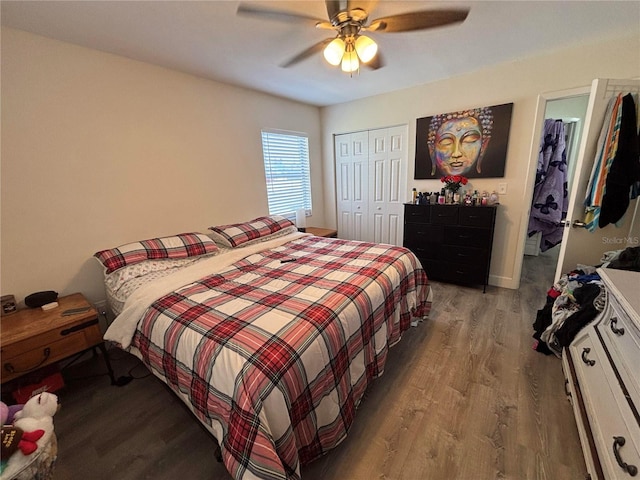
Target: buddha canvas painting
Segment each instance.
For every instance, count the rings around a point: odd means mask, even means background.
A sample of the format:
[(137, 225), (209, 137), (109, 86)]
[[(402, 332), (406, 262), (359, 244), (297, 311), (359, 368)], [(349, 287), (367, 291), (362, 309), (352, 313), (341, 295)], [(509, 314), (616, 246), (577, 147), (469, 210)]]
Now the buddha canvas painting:
[(417, 119), (416, 132), (415, 179), (439, 178), (448, 175), (460, 175), (470, 178), (504, 177), (506, 156), (513, 103), (494, 106), (466, 109)]

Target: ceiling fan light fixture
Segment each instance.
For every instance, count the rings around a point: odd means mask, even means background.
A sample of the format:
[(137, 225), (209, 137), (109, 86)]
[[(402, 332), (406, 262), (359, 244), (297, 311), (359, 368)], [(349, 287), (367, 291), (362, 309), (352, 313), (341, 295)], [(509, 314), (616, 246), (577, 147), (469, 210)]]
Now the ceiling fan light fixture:
[(377, 53), (378, 47), (376, 43), (369, 37), (362, 35), (356, 39), (355, 44), (355, 49), (359, 58), (363, 63), (367, 63), (374, 58)]
[(324, 56), (328, 63), (335, 66), (339, 65), (343, 59), (345, 52), (345, 42), (339, 37), (337, 37), (327, 45), (324, 50)]
[(359, 62), (358, 55), (351, 45), (351, 48), (347, 48), (342, 59), (341, 68), (343, 72), (349, 73), (356, 72), (359, 68)]

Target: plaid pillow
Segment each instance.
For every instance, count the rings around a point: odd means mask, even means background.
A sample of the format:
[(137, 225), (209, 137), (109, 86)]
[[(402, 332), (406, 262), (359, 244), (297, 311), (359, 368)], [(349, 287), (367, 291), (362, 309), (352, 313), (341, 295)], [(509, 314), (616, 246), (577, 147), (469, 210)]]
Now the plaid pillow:
[(295, 225), (288, 219), (282, 216), (276, 215), (257, 218), (248, 222), (226, 225), (222, 225), (208, 228), (212, 231), (211, 237), (215, 239), (217, 243), (233, 248), (277, 233), (286, 233), (281, 231), (285, 229), (295, 231)]
[(106, 275), (120, 268), (152, 259), (172, 259), (192, 257), (201, 255), (218, 253), (219, 249), (213, 240), (204, 234), (196, 233), (184, 233), (178, 235), (139, 241), (95, 253), (94, 255), (106, 268)]

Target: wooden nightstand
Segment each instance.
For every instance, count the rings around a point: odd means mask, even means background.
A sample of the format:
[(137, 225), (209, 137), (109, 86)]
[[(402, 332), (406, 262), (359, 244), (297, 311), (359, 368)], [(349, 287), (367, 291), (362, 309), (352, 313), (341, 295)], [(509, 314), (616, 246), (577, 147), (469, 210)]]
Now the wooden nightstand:
[(329, 229), (316, 227), (307, 227), (306, 229), (306, 233), (309, 233), (313, 235), (324, 237), (333, 238), (337, 238), (337, 230), (333, 229)]
[[(98, 322), (98, 313), (80, 293), (58, 298), (59, 307), (46, 311), (39, 308), (21, 310), (9, 316), (3, 317), (0, 323), (0, 347), (2, 367), (0, 374), (2, 384), (45, 366), (79, 353), (98, 347), (102, 351), (112, 384), (116, 383), (106, 348), (103, 342), (102, 335)], [(67, 316), (61, 315), (66, 309), (89, 308), (85, 311)]]

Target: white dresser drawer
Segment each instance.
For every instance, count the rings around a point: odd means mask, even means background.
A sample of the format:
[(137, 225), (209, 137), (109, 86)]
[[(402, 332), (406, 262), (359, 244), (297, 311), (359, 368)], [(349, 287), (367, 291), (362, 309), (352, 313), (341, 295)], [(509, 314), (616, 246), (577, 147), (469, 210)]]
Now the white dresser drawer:
[(596, 329), (605, 348), (611, 357), (611, 362), (615, 367), (635, 405), (640, 409), (640, 332), (637, 326), (621, 306), (615, 297), (610, 295), (605, 313), (596, 325)]
[(598, 339), (590, 335), (583, 335), (576, 339), (570, 348), (579, 386), (600, 462), (606, 479), (631, 478), (640, 466), (640, 427), (631, 406), (619, 392), (620, 386), (604, 348), (599, 344)]

